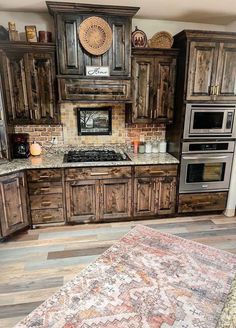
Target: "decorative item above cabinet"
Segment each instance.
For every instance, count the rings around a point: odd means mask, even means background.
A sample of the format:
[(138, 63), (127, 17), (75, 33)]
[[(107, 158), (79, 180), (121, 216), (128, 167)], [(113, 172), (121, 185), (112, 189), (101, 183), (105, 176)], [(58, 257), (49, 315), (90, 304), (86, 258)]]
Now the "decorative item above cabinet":
[(56, 80), (55, 67), (55, 45), (51, 44), (41, 43), (11, 42), (0, 42), (0, 73), (2, 77), (3, 85), (3, 92), (5, 103), (7, 122), (10, 124), (51, 124), (58, 123), (59, 116), (56, 101), (56, 91), (55, 84)]
[[(115, 98), (116, 91), (112, 91), (113, 85), (112, 80), (116, 88), (116, 80), (130, 80), (131, 32), (131, 20), (139, 8), (135, 7), (85, 4), (46, 1), (49, 11), (54, 17), (56, 29), (56, 37), (58, 64), (58, 76), (60, 92), (60, 100), (68, 101), (69, 96), (67, 91), (65, 91), (64, 86), (70, 84), (70, 89), (75, 83), (75, 90), (78, 86), (78, 79), (83, 78), (84, 81), (91, 79), (97, 81), (105, 87), (110, 90), (109, 95), (106, 91), (106, 100), (117, 101), (126, 101), (130, 99), (130, 95), (125, 90), (125, 96), (123, 96)], [(86, 89), (86, 94), (79, 92), (74, 93), (73, 100), (91, 100), (95, 94), (95, 100), (99, 89), (90, 81), (90, 90)], [(88, 67), (95, 67), (94, 74), (88, 74)], [(100, 75), (101, 67), (103, 72), (108, 72), (104, 75)], [(93, 94), (94, 88), (96, 92)], [(100, 98), (103, 102), (103, 97)], [(88, 98), (86, 99), (88, 93)]]
[(203, 101), (210, 102), (215, 101), (232, 102), (236, 101), (236, 33), (211, 31), (184, 30), (174, 37), (174, 46), (181, 49), (181, 54), (179, 64), (179, 77), (178, 84), (185, 101)]

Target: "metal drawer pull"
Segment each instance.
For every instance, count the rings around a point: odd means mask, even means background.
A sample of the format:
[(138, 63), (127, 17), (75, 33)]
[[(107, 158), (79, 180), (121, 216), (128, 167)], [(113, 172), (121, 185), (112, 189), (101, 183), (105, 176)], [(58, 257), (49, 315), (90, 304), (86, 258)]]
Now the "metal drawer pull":
[(50, 206), (51, 204), (51, 202), (47, 201), (43, 202), (40, 204), (43, 206)]
[(91, 172), (91, 174), (89, 175), (94, 176), (105, 175), (109, 175), (109, 172)]
[(44, 187), (40, 188), (40, 191), (49, 191), (50, 189), (50, 187)]
[(155, 173), (160, 174), (158, 173), (163, 174), (164, 174), (164, 171), (150, 171), (150, 173)]
[(42, 175), (38, 177), (44, 179), (46, 178), (50, 178), (50, 176), (46, 175)]
[(46, 219), (50, 219), (54, 217), (51, 215), (46, 216), (48, 215), (46, 215), (41, 218)]

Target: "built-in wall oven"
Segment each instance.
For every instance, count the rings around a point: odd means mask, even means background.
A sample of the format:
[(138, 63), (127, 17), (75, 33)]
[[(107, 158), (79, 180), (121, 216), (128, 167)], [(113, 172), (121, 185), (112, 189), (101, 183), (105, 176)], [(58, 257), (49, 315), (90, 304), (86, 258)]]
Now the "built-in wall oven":
[(187, 104), (186, 108), (183, 139), (215, 138), (236, 138), (236, 104)]
[(229, 141), (215, 141), (183, 142), (182, 149), (182, 153), (180, 173), (180, 182), (179, 191), (180, 193), (203, 192), (228, 190), (229, 186), (234, 148), (234, 141)]

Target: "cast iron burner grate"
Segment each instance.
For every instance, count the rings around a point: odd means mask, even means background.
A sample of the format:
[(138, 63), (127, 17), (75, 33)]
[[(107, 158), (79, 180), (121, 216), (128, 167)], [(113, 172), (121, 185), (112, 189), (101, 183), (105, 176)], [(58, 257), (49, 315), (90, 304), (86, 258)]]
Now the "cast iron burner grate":
[(68, 152), (68, 153), (64, 155), (64, 162), (94, 162), (105, 161), (103, 162), (110, 161), (129, 161), (130, 159), (125, 153), (117, 152), (114, 150), (73, 150)]

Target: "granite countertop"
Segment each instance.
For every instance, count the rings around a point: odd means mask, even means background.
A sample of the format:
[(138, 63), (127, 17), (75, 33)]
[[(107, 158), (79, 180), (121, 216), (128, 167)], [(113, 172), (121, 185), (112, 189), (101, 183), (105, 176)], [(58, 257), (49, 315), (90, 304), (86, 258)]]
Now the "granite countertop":
[(16, 159), (12, 161), (0, 165), (0, 175), (12, 173), (26, 169), (32, 169), (55, 168), (85, 167), (104, 166), (117, 166), (142, 165), (165, 164), (178, 164), (179, 162), (177, 159), (168, 153), (146, 154), (135, 154), (127, 152), (128, 156), (130, 157), (131, 161), (122, 161), (100, 162), (87, 162), (65, 163), (63, 161), (64, 153), (62, 152), (60, 153), (50, 153), (40, 156), (34, 157), (30, 157), (27, 159)]

